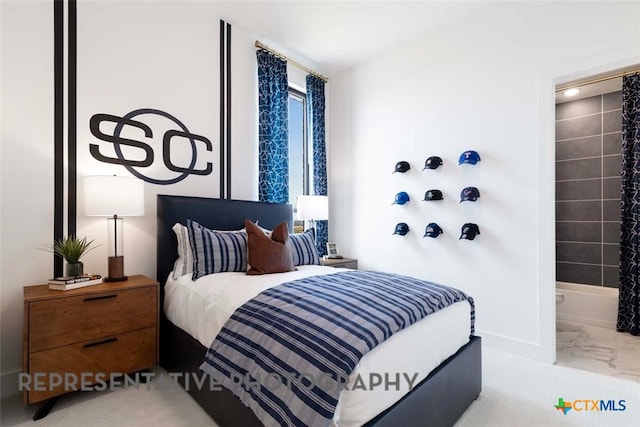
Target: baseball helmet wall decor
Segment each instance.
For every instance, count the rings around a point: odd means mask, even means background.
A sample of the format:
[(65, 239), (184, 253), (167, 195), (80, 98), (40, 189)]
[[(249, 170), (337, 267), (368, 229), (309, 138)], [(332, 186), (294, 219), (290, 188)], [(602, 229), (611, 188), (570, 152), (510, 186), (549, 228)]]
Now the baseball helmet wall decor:
[(443, 231), (441, 227), (436, 223), (430, 223), (426, 226), (425, 231), (425, 233), (423, 237), (427, 237), (436, 238), (441, 234), (443, 233)]
[(399, 235), (404, 236), (410, 231), (409, 227), (406, 223), (402, 222), (398, 223), (395, 227), (394, 235)]
[(426, 190), (425, 195), (423, 201), (434, 201), (443, 200), (443, 193), (439, 190), (436, 189)]
[(461, 191), (460, 198), (460, 202), (467, 201), (475, 202), (480, 196), (479, 190), (475, 187), (466, 187)]
[(403, 205), (410, 201), (410, 197), (409, 196), (406, 192), (402, 191), (398, 193), (397, 193), (394, 200), (393, 204)]
[(459, 160), (459, 165), (465, 163), (469, 164), (474, 165), (478, 162), (481, 161), (480, 155), (476, 151), (472, 150), (467, 150), (460, 155)]
[(432, 156), (428, 158), (427, 158), (425, 162), (424, 168), (421, 170), (429, 169), (434, 170), (436, 169), (443, 164), (443, 163), (442, 159), (438, 156)]
[(393, 173), (399, 172), (400, 173), (404, 173), (410, 170), (410, 165), (408, 162), (404, 161), (400, 161), (396, 163)]
[(480, 231), (478, 225), (474, 223), (466, 223), (462, 226), (461, 230), (461, 234), (459, 239), (474, 240), (476, 236), (480, 234)]

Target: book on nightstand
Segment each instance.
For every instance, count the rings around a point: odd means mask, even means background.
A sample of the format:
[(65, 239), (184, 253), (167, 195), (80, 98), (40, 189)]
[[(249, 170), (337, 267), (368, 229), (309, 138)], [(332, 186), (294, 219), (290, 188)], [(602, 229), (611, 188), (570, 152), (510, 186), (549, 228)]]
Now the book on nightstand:
[(102, 277), (99, 275), (82, 275), (84, 276), (72, 277), (61, 277), (48, 280), (49, 289), (56, 290), (61, 290), (63, 291), (75, 289), (103, 283)]

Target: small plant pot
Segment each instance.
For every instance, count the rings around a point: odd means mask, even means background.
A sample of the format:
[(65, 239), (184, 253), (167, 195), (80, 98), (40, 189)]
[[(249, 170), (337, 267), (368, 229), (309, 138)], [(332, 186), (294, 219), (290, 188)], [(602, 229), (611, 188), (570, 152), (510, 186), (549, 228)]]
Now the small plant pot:
[(82, 262), (78, 262), (76, 263), (67, 263), (66, 266), (65, 272), (65, 276), (69, 277), (73, 277), (82, 276), (83, 274), (83, 264)]

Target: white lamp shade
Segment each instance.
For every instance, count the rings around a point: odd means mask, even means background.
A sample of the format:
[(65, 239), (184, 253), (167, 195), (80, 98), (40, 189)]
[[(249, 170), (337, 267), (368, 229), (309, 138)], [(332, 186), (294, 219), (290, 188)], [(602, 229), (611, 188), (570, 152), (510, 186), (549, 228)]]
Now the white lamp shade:
[(143, 181), (132, 177), (108, 176), (86, 176), (84, 179), (84, 193), (85, 215), (90, 216), (144, 216), (144, 185)]
[(301, 220), (328, 220), (328, 196), (310, 195), (304, 195), (302, 196), (298, 196), (297, 201), (297, 218)]

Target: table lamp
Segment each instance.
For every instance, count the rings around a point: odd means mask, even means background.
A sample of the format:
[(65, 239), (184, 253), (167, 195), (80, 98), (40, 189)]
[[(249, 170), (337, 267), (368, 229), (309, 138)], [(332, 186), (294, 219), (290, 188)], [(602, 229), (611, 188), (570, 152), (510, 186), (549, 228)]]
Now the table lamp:
[(85, 176), (84, 183), (85, 216), (108, 216), (108, 232), (109, 236), (108, 249), (108, 275), (105, 279), (106, 282), (114, 282), (128, 280), (124, 273), (123, 240), (123, 216), (144, 216), (144, 182), (136, 178), (117, 176)]
[(312, 227), (315, 227), (315, 221), (324, 220), (328, 220), (328, 196), (314, 195), (303, 195), (297, 197), (296, 214), (298, 220), (309, 220)]

